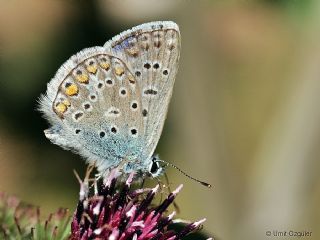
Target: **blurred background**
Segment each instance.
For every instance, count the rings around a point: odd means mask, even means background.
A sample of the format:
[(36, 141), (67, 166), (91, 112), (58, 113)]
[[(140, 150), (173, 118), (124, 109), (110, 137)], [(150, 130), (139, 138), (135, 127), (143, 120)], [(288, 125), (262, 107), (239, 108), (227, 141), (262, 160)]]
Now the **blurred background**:
[(241, 0), (237, 1), (145, 0), (102, 0), (98, 1), (28, 0), (2, 0), (0, 10), (0, 190), (17, 196), (25, 201), (40, 206), (44, 215), (61, 207), (68, 207), (73, 211), (77, 202), (79, 186), (72, 172), (75, 168), (81, 175), (86, 167), (81, 157), (50, 143), (42, 132), (49, 126), (36, 109), (38, 96), (46, 91), (46, 84), (54, 75), (56, 70), (72, 55), (84, 48), (94, 46), (102, 46), (108, 39), (122, 31), (144, 22), (158, 20), (173, 20), (179, 24), (182, 37), (182, 49), (180, 65), (168, 116), (157, 151), (162, 158), (179, 166), (193, 176), (213, 184), (213, 189), (208, 189), (186, 178), (171, 168), (168, 173), (172, 188), (182, 183), (186, 186), (177, 199), (181, 209), (180, 218), (195, 220), (207, 217), (203, 232), (218, 239), (279, 239), (266, 236), (266, 231), (310, 231), (312, 236), (303, 238), (310, 240), (320, 239), (320, 163), (319, 159), (320, 151), (320, 2), (315, 0)]

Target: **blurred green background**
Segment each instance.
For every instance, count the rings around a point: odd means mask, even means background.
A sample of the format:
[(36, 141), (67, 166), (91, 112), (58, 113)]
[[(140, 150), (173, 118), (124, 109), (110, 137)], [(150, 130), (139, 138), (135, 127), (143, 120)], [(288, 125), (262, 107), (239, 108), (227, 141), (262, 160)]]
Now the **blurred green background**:
[(173, 20), (179, 24), (182, 37), (182, 49), (180, 65), (167, 121), (157, 150), (162, 158), (179, 166), (193, 176), (214, 184), (212, 191), (207, 189), (171, 169), (167, 171), (173, 188), (182, 182), (186, 186), (177, 199), (181, 210), (180, 218), (195, 220), (206, 217), (205, 231), (219, 239), (280, 239), (266, 236), (266, 231), (312, 231), (312, 236), (303, 238), (310, 240), (320, 239), (320, 161), (320, 2), (315, 0), (242, 0), (237, 1), (147, 0), (102, 0), (98, 1), (70, 0), (0, 0), (0, 190), (13, 194), (26, 201), (40, 206), (45, 214), (53, 211), (62, 206), (73, 210), (77, 201), (79, 187), (71, 169), (83, 173), (85, 165), (79, 156), (53, 145), (45, 137), (42, 131), (49, 126), (36, 109), (38, 96), (45, 92), (47, 83), (54, 75), (56, 70), (73, 54), (86, 47), (99, 46), (116, 34), (143, 22), (158, 20)]

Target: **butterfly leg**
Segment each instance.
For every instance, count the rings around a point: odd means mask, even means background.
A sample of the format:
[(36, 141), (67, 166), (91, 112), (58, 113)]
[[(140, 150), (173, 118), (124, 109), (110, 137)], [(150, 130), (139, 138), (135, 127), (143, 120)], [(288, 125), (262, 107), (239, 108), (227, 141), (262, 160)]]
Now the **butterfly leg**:
[[(168, 193), (169, 193), (173, 192), (171, 191), (169, 179), (165, 171), (164, 174), (165, 180), (167, 185)], [(173, 205), (177, 213), (180, 213), (180, 209), (178, 205), (174, 199), (173, 204)]]
[(140, 189), (142, 189), (144, 187), (145, 183), (145, 178), (143, 178), (141, 184), (140, 185)]

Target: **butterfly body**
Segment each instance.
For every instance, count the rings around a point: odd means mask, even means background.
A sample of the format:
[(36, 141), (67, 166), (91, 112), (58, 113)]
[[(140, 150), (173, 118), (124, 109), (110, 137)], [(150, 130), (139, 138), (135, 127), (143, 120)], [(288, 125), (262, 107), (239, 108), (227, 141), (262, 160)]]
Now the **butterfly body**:
[(134, 171), (143, 173), (149, 171), (155, 149), (161, 134), (167, 112), (177, 70), (180, 51), (180, 36), (178, 26), (172, 22), (152, 22), (137, 26), (118, 35), (101, 47), (86, 48), (70, 58), (58, 71), (56, 75), (48, 84), (47, 92), (40, 101), (40, 109), (53, 127), (45, 130), (46, 137), (56, 144), (80, 154), (90, 163), (95, 162), (101, 173), (120, 166), (123, 171), (127, 173)]

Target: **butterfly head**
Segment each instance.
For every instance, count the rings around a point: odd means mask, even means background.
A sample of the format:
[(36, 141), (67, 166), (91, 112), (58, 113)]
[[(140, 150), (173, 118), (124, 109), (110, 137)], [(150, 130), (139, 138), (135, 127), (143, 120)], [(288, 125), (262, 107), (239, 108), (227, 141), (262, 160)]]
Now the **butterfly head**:
[(159, 159), (158, 155), (155, 155), (154, 157), (153, 155), (149, 165), (148, 173), (154, 178), (155, 178), (159, 176), (163, 173), (164, 169), (161, 165), (160, 167)]

